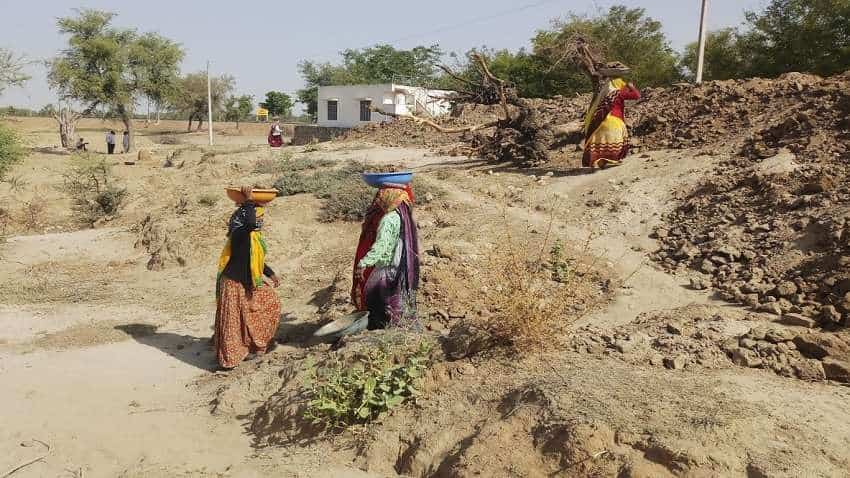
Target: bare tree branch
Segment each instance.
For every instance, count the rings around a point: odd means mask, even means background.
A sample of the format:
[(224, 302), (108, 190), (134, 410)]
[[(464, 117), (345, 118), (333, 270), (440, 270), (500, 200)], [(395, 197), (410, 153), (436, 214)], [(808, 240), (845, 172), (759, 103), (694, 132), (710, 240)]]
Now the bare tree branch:
[(398, 119), (404, 119), (412, 121), (417, 124), (428, 126), (442, 133), (452, 133), (473, 132), (488, 128), (497, 126), (500, 121), (496, 120), (489, 122), (476, 125), (472, 125), (456, 128), (446, 128), (430, 120), (426, 119), (410, 114), (401, 114), (386, 112), (372, 105), (371, 110), (374, 112), (390, 117)]

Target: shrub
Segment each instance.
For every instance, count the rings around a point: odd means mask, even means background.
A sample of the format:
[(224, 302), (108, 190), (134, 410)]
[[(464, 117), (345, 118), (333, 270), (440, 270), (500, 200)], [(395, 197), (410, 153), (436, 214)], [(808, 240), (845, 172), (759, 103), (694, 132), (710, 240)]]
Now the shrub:
[(263, 174), (282, 174), (314, 170), (331, 166), (335, 164), (335, 162), (326, 158), (314, 158), (304, 157), (294, 158), (292, 151), (282, 151), (279, 158), (271, 158), (261, 159), (255, 162), (253, 169), (254, 173)]
[[(568, 258), (564, 243), (559, 240), (552, 242), (549, 238), (537, 239), (538, 235), (529, 232), (524, 235), (512, 233), (510, 225), (506, 225), (504, 234), (495, 243), (493, 249), (478, 270), (483, 285), (480, 296), (492, 313), (480, 319), (496, 343), (510, 346), (515, 352), (546, 349), (556, 344), (553, 338), (593, 307), (595, 302), (604, 300), (609, 296), (599, 287), (603, 280), (594, 268), (595, 260), (579, 267), (579, 261)], [(589, 240), (581, 256), (589, 256)]]
[(162, 135), (157, 138), (156, 141), (158, 144), (165, 145), (178, 145), (183, 143), (182, 139), (177, 137), (173, 135)]
[(353, 179), (347, 180), (339, 184), (339, 188), (334, 194), (328, 195), (323, 204), (319, 214), (319, 220), (323, 222), (346, 221), (358, 221), (363, 219), (366, 211), (372, 202), (375, 190), (358, 179)]
[(16, 132), (4, 125), (0, 125), (0, 181), (11, 168), (11, 167), (23, 159), (26, 153), (25, 149), (20, 138)]
[(431, 345), (422, 341), (416, 350), (405, 354), (395, 353), (387, 343), (369, 350), (351, 365), (337, 360), (321, 368), (314, 368), (309, 371), (306, 387), (310, 400), (304, 417), (329, 430), (337, 430), (351, 424), (367, 422), (415, 397), (418, 393), (416, 386), (428, 367)]
[[(368, 167), (362, 163), (351, 161), (336, 169), (321, 170), (307, 174), (297, 168), (287, 171), (274, 183), (274, 188), (278, 190), (281, 197), (305, 193), (310, 193), (325, 201), (320, 212), (319, 219), (324, 222), (343, 221), (361, 221), (376, 191), (361, 180), (360, 175)], [(416, 176), (413, 185), (417, 204), (422, 205), (445, 195), (445, 191), (433, 182), (421, 176)], [(368, 166), (369, 171), (391, 168), (386, 166)]]
[(207, 207), (212, 207), (216, 205), (219, 200), (219, 196), (212, 194), (204, 194), (199, 197), (198, 202), (201, 205)]
[(72, 199), (72, 208), (80, 222), (93, 227), (98, 220), (117, 216), (119, 210), (126, 195), (126, 189), (120, 188), (115, 185), (110, 166), (105, 160), (101, 159), (94, 160), (89, 154), (74, 158), (75, 164), (70, 172), (65, 175), (64, 181), (65, 191)]

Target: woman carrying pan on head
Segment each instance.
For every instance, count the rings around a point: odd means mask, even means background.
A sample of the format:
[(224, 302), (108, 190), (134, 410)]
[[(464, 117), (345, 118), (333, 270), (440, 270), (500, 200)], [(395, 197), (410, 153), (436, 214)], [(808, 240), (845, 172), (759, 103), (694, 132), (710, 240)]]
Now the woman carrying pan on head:
[(262, 232), (265, 215), (265, 204), (255, 200), (253, 188), (245, 186), (241, 188), (241, 194), (237, 194), (238, 204), (228, 223), (227, 240), (219, 260), (216, 293), (217, 308), (213, 341), (219, 363), (223, 368), (229, 369), (235, 367), (251, 353), (262, 355), (272, 348), (280, 317), (281, 305), (275, 289), (281, 284), (278, 276), (265, 262), (267, 248)]
[(370, 182), (368, 176), (381, 176), (365, 174), (364, 179), (379, 188), (370, 207), (366, 213), (355, 257), (354, 276), (351, 299), (358, 311), (369, 311), (369, 330), (391, 327), (399, 327), (417, 330), (421, 328), (417, 317), (416, 302), (416, 293), (419, 283), (419, 267), (418, 234), (412, 211), (414, 197), (409, 181), (410, 175), (387, 175), (396, 178), (407, 178), (408, 182), (403, 184), (388, 182)]

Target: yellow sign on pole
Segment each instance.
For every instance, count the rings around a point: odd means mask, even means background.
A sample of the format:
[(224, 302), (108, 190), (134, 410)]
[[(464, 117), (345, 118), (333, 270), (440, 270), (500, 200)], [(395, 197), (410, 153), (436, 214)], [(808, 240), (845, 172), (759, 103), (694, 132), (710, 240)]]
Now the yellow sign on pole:
[(263, 108), (258, 108), (256, 113), (256, 117), (257, 121), (266, 121), (268, 120), (269, 112), (267, 109)]

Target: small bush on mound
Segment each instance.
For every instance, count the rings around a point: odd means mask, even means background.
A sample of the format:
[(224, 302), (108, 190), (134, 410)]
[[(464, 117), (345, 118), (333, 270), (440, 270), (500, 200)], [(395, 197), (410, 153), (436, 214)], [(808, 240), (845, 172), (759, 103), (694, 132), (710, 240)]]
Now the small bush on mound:
[(310, 400), (304, 416), (315, 424), (323, 426), (326, 430), (338, 430), (352, 424), (367, 422), (415, 397), (418, 393), (416, 386), (429, 364), (431, 345), (422, 341), (417, 349), (406, 354), (399, 354), (386, 344), (369, 350), (352, 364), (335, 361), (324, 367), (310, 370), (306, 386)]
[(306, 157), (294, 158), (292, 151), (286, 150), (282, 151), (279, 158), (269, 158), (257, 160), (254, 164), (253, 172), (260, 174), (281, 174), (319, 169), (328, 167), (333, 165), (334, 161), (324, 158), (312, 158)]
[[(563, 334), (564, 330), (600, 302), (606, 300), (608, 296), (602, 277), (594, 267), (595, 261), (587, 263), (568, 258), (565, 245), (559, 240), (552, 242), (548, 236), (541, 241), (530, 233), (520, 237), (510, 232), (511, 228), (506, 225), (506, 233), (495, 244), (486, 261), (479, 270), (482, 285), (481, 298), (492, 313), (480, 319), (480, 325), (488, 331), (495, 344), (509, 345), (516, 352), (523, 352), (546, 349), (556, 344), (554, 336)], [(589, 241), (581, 255), (589, 257)]]
[[(273, 184), (281, 196), (310, 193), (325, 201), (322, 207), (319, 218), (322, 222), (347, 221), (361, 221), (375, 194), (375, 189), (365, 184), (361, 178), (361, 173), (368, 167), (358, 162), (350, 162), (337, 169), (329, 169), (317, 171), (307, 174), (298, 169), (290, 169)], [(423, 205), (445, 195), (445, 191), (434, 182), (416, 175), (413, 184), (417, 205)], [(369, 171), (393, 169), (393, 166), (368, 166)]]
[(182, 144), (182, 140), (176, 136), (170, 135), (162, 135), (157, 138), (156, 141), (158, 144), (165, 145), (177, 145)]
[(22, 144), (22, 142), (16, 132), (6, 126), (0, 125), (0, 180), (3, 180), (4, 176), (13, 166), (24, 158), (26, 151)]
[(204, 194), (199, 197), (198, 202), (201, 205), (207, 207), (212, 207), (216, 205), (219, 200), (219, 196), (212, 194)]
[(83, 155), (74, 158), (75, 163), (71, 171), (64, 176), (64, 190), (72, 198), (72, 208), (79, 221), (92, 227), (101, 219), (107, 219), (117, 216), (120, 208), (126, 196), (126, 189), (117, 187), (109, 165), (104, 159), (95, 159), (90, 155)]

